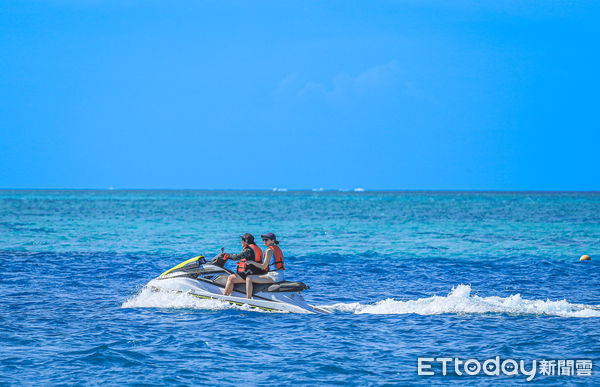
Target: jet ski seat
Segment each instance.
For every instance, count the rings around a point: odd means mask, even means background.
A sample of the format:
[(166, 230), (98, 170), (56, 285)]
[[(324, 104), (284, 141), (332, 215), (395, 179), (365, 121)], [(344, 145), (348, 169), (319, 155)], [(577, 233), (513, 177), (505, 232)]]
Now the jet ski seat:
[[(254, 294), (262, 291), (275, 292), (300, 292), (309, 288), (310, 287), (302, 282), (282, 281), (274, 283), (260, 284), (255, 283), (253, 290)], [(218, 277), (214, 281), (214, 283), (222, 287), (225, 287), (227, 280), (228, 275), (223, 275)], [(245, 284), (235, 284), (234, 290), (245, 294)]]
[[(300, 292), (304, 290), (309, 289), (309, 286), (301, 282), (282, 281), (275, 283), (259, 284), (255, 283), (253, 289), (253, 294), (263, 291), (272, 292)], [(237, 284), (234, 286), (234, 290), (245, 294), (245, 284)]]
[(269, 284), (265, 284), (269, 286), (265, 291), (274, 292), (299, 292), (303, 290), (309, 289), (309, 286), (301, 282), (282, 281), (277, 283)]
[[(282, 281), (275, 283), (259, 284), (255, 283), (253, 289), (254, 294), (262, 291), (275, 292), (300, 292), (304, 290), (309, 289), (309, 286), (301, 282)], [(220, 276), (214, 280), (214, 283), (221, 286), (221, 287), (225, 287), (227, 279), (227, 276)], [(245, 294), (245, 284), (237, 284), (234, 286), (234, 290)]]

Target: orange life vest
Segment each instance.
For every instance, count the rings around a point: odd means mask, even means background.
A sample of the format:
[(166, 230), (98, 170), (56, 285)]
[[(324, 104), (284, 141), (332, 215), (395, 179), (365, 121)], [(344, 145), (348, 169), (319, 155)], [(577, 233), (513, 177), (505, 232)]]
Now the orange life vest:
[[(255, 259), (256, 263), (262, 263), (263, 254), (262, 251), (257, 245), (253, 244), (248, 244), (242, 251), (246, 248), (249, 247), (254, 251)], [(237, 273), (241, 273), (245, 272), (247, 266), (246, 265), (246, 259), (244, 258), (237, 263)]]
[(267, 271), (272, 270), (285, 270), (283, 258), (283, 254), (280, 248), (277, 245), (273, 245), (268, 247), (265, 251), (265, 252), (270, 249), (273, 251), (274, 257), (274, 264), (275, 268), (272, 268), (273, 264), (270, 263), (268, 267), (267, 266)]

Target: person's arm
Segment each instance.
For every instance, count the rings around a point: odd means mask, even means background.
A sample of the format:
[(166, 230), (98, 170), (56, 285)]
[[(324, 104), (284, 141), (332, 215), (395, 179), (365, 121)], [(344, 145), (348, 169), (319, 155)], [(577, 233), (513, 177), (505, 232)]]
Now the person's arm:
[(258, 263), (254, 261), (246, 262), (257, 267), (264, 271), (268, 268), (271, 256), (274, 254), (272, 249), (267, 249), (264, 254), (263, 262), (262, 263)]
[(252, 249), (248, 248), (249, 249), (244, 249), (241, 253), (237, 254), (228, 254), (228, 260), (231, 260), (238, 261), (242, 259), (252, 260), (253, 258), (254, 253)]

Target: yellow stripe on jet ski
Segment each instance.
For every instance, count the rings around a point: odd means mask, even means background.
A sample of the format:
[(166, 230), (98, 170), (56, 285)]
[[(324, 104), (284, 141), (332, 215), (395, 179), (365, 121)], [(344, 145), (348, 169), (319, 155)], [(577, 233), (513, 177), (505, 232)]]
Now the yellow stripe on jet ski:
[(171, 272), (197, 260), (201, 258), (205, 258), (201, 255), (196, 257), (195, 257), (185, 261), (166, 271), (159, 276), (163, 276)]

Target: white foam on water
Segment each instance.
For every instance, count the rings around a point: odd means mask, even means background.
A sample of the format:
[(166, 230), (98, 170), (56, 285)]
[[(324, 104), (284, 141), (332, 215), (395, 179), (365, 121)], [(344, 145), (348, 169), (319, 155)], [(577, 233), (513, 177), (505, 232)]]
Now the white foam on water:
[(228, 309), (235, 309), (253, 311), (263, 311), (256, 309), (251, 309), (249, 305), (238, 305), (214, 299), (204, 299), (196, 297), (188, 293), (162, 290), (154, 290), (148, 287), (144, 287), (139, 293), (125, 301), (122, 305), (123, 308), (160, 308), (183, 309), (221, 310)]
[[(584, 318), (595, 317), (600, 317), (600, 306), (570, 303), (565, 300), (530, 300), (521, 298), (520, 294), (515, 294), (508, 297), (499, 297), (495, 296), (483, 297), (472, 295), (470, 285), (460, 285), (454, 286), (448, 296), (435, 296), (413, 300), (401, 301), (389, 298), (372, 304), (350, 303), (340, 303), (318, 307), (331, 312), (342, 312), (360, 314), (417, 314), (421, 315), (502, 313), (514, 315), (541, 315)], [(140, 292), (127, 300), (122, 304), (122, 308), (164, 308), (181, 309), (218, 310), (233, 309), (271, 313), (271, 312), (257, 309), (252, 309), (247, 305), (238, 305), (218, 300), (198, 298), (188, 293), (160, 290), (153, 290), (145, 286)]]
[(544, 315), (566, 317), (600, 317), (600, 309), (596, 306), (580, 304), (572, 304), (564, 300), (552, 301), (548, 299), (544, 300), (529, 300), (521, 298), (520, 294), (515, 294), (508, 297), (482, 297), (475, 295), (471, 295), (471, 286), (462, 284), (453, 287), (451, 292), (446, 296), (435, 296), (413, 300), (400, 301), (389, 298), (372, 304), (348, 303), (341, 303), (319, 307), (334, 312), (348, 312), (358, 314), (415, 314), (424, 315), (504, 313), (514, 315)]

